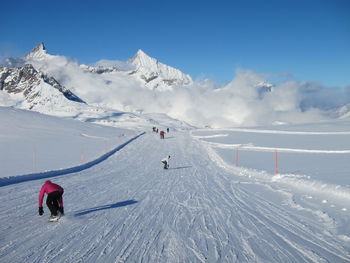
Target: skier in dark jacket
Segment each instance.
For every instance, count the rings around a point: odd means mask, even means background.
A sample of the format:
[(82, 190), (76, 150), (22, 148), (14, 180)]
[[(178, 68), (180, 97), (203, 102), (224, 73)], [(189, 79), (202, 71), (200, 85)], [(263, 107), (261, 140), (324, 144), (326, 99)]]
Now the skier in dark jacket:
[(63, 215), (64, 214), (63, 201), (62, 194), (63, 196), (64, 190), (61, 186), (60, 186), (51, 182), (52, 181), (48, 180), (42, 185), (39, 195), (38, 201), (39, 207), (39, 213), (40, 217), (44, 213), (43, 208), (43, 199), (46, 192), (47, 196), (46, 203), (51, 213), (50, 220), (57, 220), (59, 217), (59, 213)]

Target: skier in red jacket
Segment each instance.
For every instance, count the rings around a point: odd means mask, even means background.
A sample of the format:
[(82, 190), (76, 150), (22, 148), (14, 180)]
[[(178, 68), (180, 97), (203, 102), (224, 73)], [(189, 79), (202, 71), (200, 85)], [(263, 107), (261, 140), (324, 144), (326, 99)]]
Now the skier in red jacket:
[(160, 139), (164, 139), (165, 132), (163, 131), (161, 131), (160, 134)]
[(60, 186), (51, 182), (50, 180), (47, 180), (43, 185), (41, 188), (38, 201), (39, 201), (39, 213), (40, 217), (44, 213), (43, 208), (43, 199), (46, 192), (47, 196), (46, 203), (51, 213), (50, 220), (56, 220), (60, 217), (59, 216), (58, 212), (63, 215), (64, 214), (63, 201), (62, 194), (63, 196), (64, 190), (61, 186)]

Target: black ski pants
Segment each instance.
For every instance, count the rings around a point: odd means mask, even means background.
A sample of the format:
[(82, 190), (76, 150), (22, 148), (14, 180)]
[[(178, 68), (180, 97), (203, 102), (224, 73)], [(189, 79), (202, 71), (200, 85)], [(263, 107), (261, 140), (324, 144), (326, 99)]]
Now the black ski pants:
[(167, 161), (162, 161), (162, 162), (164, 165), (164, 169), (168, 169), (169, 166), (168, 165)]
[(48, 194), (47, 198), (46, 203), (51, 213), (51, 215), (56, 216), (57, 216), (57, 212), (59, 208), (59, 201), (61, 200), (63, 193), (63, 191), (56, 191), (49, 194)]

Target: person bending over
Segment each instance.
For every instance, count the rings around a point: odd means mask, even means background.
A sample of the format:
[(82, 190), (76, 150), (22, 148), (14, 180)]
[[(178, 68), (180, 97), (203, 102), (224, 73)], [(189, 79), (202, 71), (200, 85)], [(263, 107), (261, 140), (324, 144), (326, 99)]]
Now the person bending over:
[(44, 213), (43, 206), (43, 199), (45, 194), (47, 194), (47, 196), (46, 203), (51, 213), (50, 219), (54, 219), (59, 217), (59, 213), (63, 215), (64, 214), (63, 201), (62, 194), (63, 196), (64, 190), (60, 185), (58, 185), (53, 183), (49, 180), (47, 180), (42, 186), (39, 195), (39, 213), (40, 217)]

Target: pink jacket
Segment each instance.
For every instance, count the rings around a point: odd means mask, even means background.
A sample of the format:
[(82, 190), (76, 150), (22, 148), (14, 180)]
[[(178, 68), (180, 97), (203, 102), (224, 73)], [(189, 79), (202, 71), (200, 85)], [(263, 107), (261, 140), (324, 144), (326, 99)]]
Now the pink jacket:
[[(45, 182), (40, 191), (39, 198), (39, 207), (42, 207), (43, 201), (43, 200), (45, 193), (48, 194), (49, 194), (56, 191), (62, 191), (63, 193), (64, 189), (60, 186), (58, 185), (53, 183), (49, 180)], [(63, 201), (62, 196), (59, 201), (60, 208), (61, 207), (63, 207)]]

